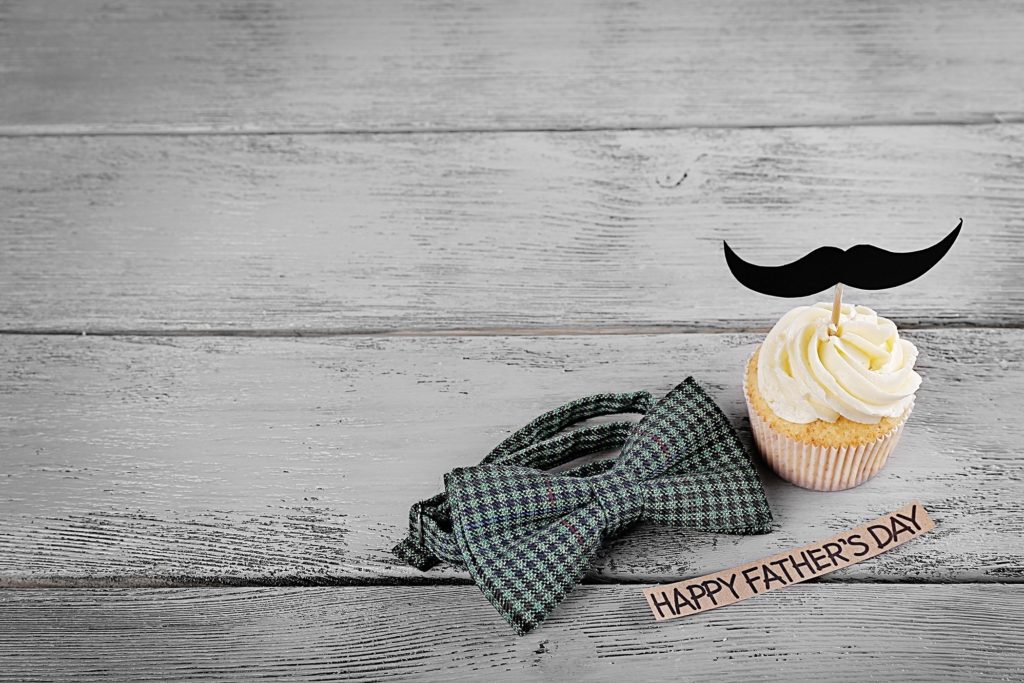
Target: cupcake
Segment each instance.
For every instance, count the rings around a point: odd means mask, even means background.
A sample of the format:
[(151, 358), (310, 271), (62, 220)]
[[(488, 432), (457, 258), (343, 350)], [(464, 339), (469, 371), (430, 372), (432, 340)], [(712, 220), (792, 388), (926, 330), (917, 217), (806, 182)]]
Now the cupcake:
[(911, 410), (921, 379), (914, 369), (918, 349), (910, 342), (900, 338), (894, 323), (864, 306), (841, 305), (838, 326), (832, 326), (832, 304), (822, 303), (794, 308), (780, 319), (747, 362), (744, 389), (754, 438), (765, 459), (779, 476), (803, 488), (826, 491), (842, 490), (859, 485), (876, 474), (885, 463), (896, 444)]

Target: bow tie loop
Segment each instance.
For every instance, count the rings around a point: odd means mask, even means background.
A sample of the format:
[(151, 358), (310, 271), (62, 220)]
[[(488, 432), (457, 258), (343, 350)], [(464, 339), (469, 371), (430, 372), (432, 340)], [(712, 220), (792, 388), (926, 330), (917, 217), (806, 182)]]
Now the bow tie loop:
[(603, 519), (604, 536), (612, 536), (641, 519), (644, 511), (644, 484), (636, 481), (625, 472), (614, 469), (606, 473), (586, 478)]

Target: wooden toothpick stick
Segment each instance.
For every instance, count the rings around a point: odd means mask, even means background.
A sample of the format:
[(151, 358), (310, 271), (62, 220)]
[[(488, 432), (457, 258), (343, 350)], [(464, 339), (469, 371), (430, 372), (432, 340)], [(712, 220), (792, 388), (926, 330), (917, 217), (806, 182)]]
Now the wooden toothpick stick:
[(830, 334), (835, 334), (838, 330), (842, 301), (843, 283), (838, 283), (835, 289), (830, 330)]

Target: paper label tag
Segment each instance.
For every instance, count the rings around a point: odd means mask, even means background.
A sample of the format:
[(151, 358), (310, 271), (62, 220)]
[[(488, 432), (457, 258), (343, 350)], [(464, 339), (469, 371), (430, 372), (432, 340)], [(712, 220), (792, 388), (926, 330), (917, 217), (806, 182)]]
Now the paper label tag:
[(644, 594), (656, 620), (661, 621), (690, 615), (731, 604), (765, 592), (798, 583), (868, 559), (902, 544), (933, 529), (934, 524), (920, 502), (915, 501), (893, 512), (834, 537), (720, 572), (678, 582), (644, 589)]

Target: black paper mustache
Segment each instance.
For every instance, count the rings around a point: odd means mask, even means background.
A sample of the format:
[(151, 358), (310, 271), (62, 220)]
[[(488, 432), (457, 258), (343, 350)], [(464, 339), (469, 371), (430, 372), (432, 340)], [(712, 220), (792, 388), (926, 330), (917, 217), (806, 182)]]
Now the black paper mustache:
[(861, 244), (844, 251), (836, 247), (822, 247), (791, 263), (778, 266), (759, 266), (743, 260), (723, 241), (726, 259), (731, 272), (741, 284), (759, 293), (781, 297), (800, 297), (818, 293), (839, 283), (866, 290), (884, 289), (908, 283), (924, 274), (941, 260), (958, 237), (962, 224), (962, 218), (957, 226), (941, 241), (923, 250), (901, 253), (887, 251), (872, 245)]

